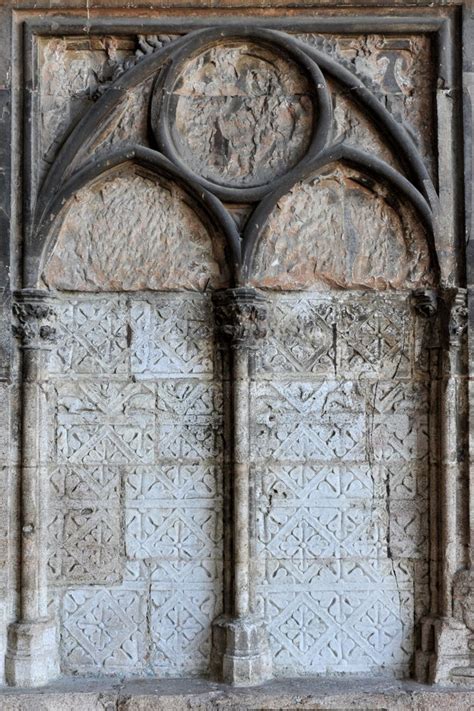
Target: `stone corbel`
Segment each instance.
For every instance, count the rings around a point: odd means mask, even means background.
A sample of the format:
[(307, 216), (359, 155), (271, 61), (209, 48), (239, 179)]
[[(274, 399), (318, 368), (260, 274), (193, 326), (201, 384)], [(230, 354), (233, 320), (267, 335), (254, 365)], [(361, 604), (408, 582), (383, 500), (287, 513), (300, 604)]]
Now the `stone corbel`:
[(252, 570), (256, 544), (254, 518), (255, 514), (254, 487), (252, 480), (250, 441), (250, 397), (251, 365), (253, 354), (266, 334), (266, 324), (267, 312), (264, 298), (254, 289), (239, 288), (216, 292), (214, 300), (216, 325), (218, 336), (227, 353), (226, 361), (230, 370), (229, 385), (230, 402), (225, 415), (229, 421), (225, 428), (229, 435), (230, 454), (229, 461), (230, 527), (226, 528), (225, 534), (228, 538), (225, 547), (231, 550), (231, 563), (232, 573), (228, 593), (230, 600), (225, 601), (224, 614), (213, 622), (213, 674), (217, 679), (231, 683), (245, 685), (260, 683), (271, 676), (271, 658), (264, 621), (256, 615), (255, 586)]
[(45, 684), (59, 673), (55, 622), (48, 618), (47, 579), (47, 522), (48, 518), (47, 425), (46, 406), (42, 384), (47, 374), (49, 355), (55, 337), (54, 311), (46, 301), (44, 292), (33, 290), (24, 290), (18, 294), (13, 307), (15, 320), (14, 333), (19, 338), (22, 350), (21, 421), (21, 533), (20, 600), (19, 621), (9, 626), (6, 659), (6, 679), (10, 685), (31, 687)]

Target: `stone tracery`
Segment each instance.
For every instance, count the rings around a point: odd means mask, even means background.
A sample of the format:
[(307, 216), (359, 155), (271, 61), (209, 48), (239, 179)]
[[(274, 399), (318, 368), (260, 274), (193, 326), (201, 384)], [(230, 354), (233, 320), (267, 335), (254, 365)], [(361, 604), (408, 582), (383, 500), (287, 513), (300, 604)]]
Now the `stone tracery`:
[[(429, 439), (437, 429), (428, 429), (426, 392), (434, 371), (423, 370), (416, 360), (417, 321), (412, 320), (406, 288), (426, 288), (416, 301), (418, 311), (432, 313), (426, 287), (436, 288), (439, 276), (433, 229), (436, 192), (412, 140), (356, 76), (323, 53), (281, 32), (223, 28), (200, 31), (170, 42), (116, 79), (117, 92), (161, 71), (154, 90), (152, 123), (161, 152), (139, 145), (120, 147), (111, 155), (99, 150), (91, 158), (86, 150), (106, 128), (107, 91), (72, 132), (41, 187), (26, 256), (25, 283), (36, 286), (42, 277), (50, 290), (45, 297), (64, 305), (67, 299), (54, 291), (131, 291), (128, 285), (89, 280), (94, 254), (79, 254), (74, 268), (86, 276), (81, 284), (49, 267), (62, 247), (54, 232), (59, 220), (67, 226), (79, 188), (107, 178), (111, 168), (137, 160), (178, 183), (191, 200), (186, 206), (221, 242), (220, 253), (226, 252), (229, 284), (202, 279), (198, 291), (231, 285), (224, 295), (229, 323), (217, 333), (231, 340), (229, 349), (206, 345), (206, 365), (200, 352), (209, 331), (209, 299), (183, 299), (191, 309), (178, 321), (176, 338), (159, 335), (161, 350), (151, 361), (141, 323), (172, 322), (174, 300), (159, 294), (157, 301), (115, 295), (103, 301), (113, 320), (124, 318), (131, 332), (120, 374), (123, 392), (105, 379), (97, 393), (87, 380), (71, 388), (57, 385), (56, 431), (66, 462), (105, 468), (117, 463), (138, 469), (126, 473), (126, 490), (143, 490), (144, 468), (169, 466), (169, 487), (183, 465), (196, 473), (202, 460), (212, 464), (213, 492), (224, 488), (224, 519), (234, 527), (223, 536), (206, 503), (196, 504), (195, 519), (174, 503), (170, 560), (162, 540), (144, 543), (147, 528), (159, 528), (160, 498), (146, 514), (137, 501), (128, 507), (127, 561), (113, 561), (134, 569), (119, 575), (120, 586), (102, 589), (69, 587), (63, 593), (63, 648), (72, 650), (64, 667), (75, 672), (101, 665), (113, 672), (136, 664), (145, 672), (205, 671), (205, 654), (194, 667), (193, 655), (204, 645), (208, 655), (210, 624), (214, 618), (213, 673), (237, 684), (260, 681), (270, 676), (271, 656), (277, 673), (361, 670), (392, 665), (395, 673), (407, 673), (413, 650), (413, 626), (441, 612), (429, 599), (427, 576), (428, 534), (424, 529)], [(181, 69), (197, 46), (212, 44), (216, 53), (236, 41), (259, 43), (300, 64), (313, 82), (315, 127), (305, 155), (290, 152), (273, 147), (280, 160), (276, 170), (248, 169), (249, 180), (224, 179), (211, 170), (196, 172), (204, 157), (188, 164), (170, 140), (178, 122), (181, 135), (188, 127), (178, 110), (170, 111), (169, 91), (175, 84), (174, 51)], [(346, 163), (368, 176), (355, 191), (383, 194), (388, 206), (377, 215), (385, 229), (397, 189), (409, 205), (411, 225), (404, 236), (407, 258), (391, 255), (394, 264), (412, 270), (410, 279), (390, 280), (387, 262), (374, 260), (379, 279), (338, 279), (333, 264), (322, 290), (316, 277), (319, 254), (306, 280), (289, 287), (284, 278), (281, 289), (306, 289), (311, 296), (272, 295), (267, 329), (258, 289), (275, 288), (271, 268), (279, 279), (286, 270), (278, 261), (257, 256), (276, 235), (283, 202), (302, 180), (334, 162), (340, 174)], [(324, 75), (352, 86), (360, 103), (382, 124), (399, 151), (401, 172), (377, 158), (365, 158), (349, 145), (331, 145), (331, 100)], [(187, 614), (176, 590), (182, 550), (187, 563), (195, 550), (206, 550), (199, 574), (206, 570), (209, 586), (190, 587)], [(20, 661), (20, 645), (14, 637), (29, 620), (12, 629), (8, 656), (10, 681), (28, 683), (54, 674), (45, 668), (33, 669), (38, 650), (30, 649), (31, 667)], [(114, 640), (107, 646), (107, 657), (96, 656), (83, 630), (96, 615), (110, 616)], [(81, 343), (90, 359), (97, 326), (86, 328), (87, 345), (75, 318), (66, 315), (58, 330), (72, 335), (72, 351)], [(457, 292), (447, 295), (454, 300), (448, 327), (450, 347), (461, 348), (463, 307)], [(144, 632), (146, 604), (151, 605), (155, 638), (151, 667), (141, 667), (146, 645)], [(240, 235), (227, 209), (229, 203), (258, 203)], [(399, 289), (385, 299), (375, 294), (372, 309), (365, 294), (330, 294), (331, 277), (338, 288)], [(418, 674), (438, 678), (433, 649), (425, 648), (417, 656)], [(388, 520), (373, 521), (360, 502), (358, 488), (377, 502), (376, 518), (389, 505)], [(113, 624), (122, 605), (128, 609), (129, 636), (121, 640)], [(89, 314), (99, 302), (80, 294), (66, 309)], [(173, 663), (173, 624), (190, 646)], [(447, 388), (458, 389), (461, 367), (458, 359), (446, 376)], [(189, 289), (185, 276), (158, 285), (158, 291)], [(364, 609), (361, 599), (369, 589), (378, 596), (375, 613)], [(307, 471), (325, 494), (323, 504), (314, 501)], [(311, 253), (309, 248), (286, 256), (296, 268)], [(457, 419), (442, 393), (446, 419), (457, 432)], [(347, 583), (346, 600), (329, 598), (341, 581)], [(411, 485), (420, 503), (392, 493)], [(430, 465), (432, 472), (457, 466), (448, 458)], [(406, 551), (407, 536), (413, 535), (424, 553)], [(450, 592), (444, 588), (443, 616), (450, 618)], [(220, 380), (229, 400), (220, 419)], [(152, 596), (147, 601), (140, 588), (151, 575)], [(311, 576), (334, 579), (327, 589), (309, 580)], [(379, 238), (376, 218), (366, 236), (369, 242)], [(301, 341), (301, 314), (313, 346)], [(128, 188), (114, 215), (123, 220)], [(349, 578), (362, 572), (365, 582), (362, 591)], [(166, 582), (175, 575), (171, 610)], [(348, 244), (360, 260), (368, 247)], [(181, 234), (172, 233), (178, 251), (186, 248)], [(335, 221), (329, 216), (327, 240), (334, 237)], [(340, 478), (337, 501), (327, 491)], [(441, 571), (430, 571), (450, 586), (441, 561)], [(321, 648), (327, 643), (335, 661), (328, 661)], [(192, 546), (198, 527), (206, 540)], [(344, 241), (350, 220), (338, 227)], [(215, 572), (222, 555), (224, 580)], [(214, 299), (218, 313), (223, 313), (218, 291)], [(413, 254), (423, 267), (413, 272)], [(146, 278), (137, 289), (154, 288)], [(106, 423), (109, 408), (118, 421)], [(378, 580), (377, 594), (366, 581)], [(407, 473), (399, 482), (394, 467)], [(181, 430), (174, 450), (173, 431)], [(121, 421), (121, 411), (136, 427)], [(450, 349), (441, 356), (452, 363)], [(195, 484), (202, 493), (205, 478)], [(294, 240), (306, 239), (298, 229)], [(33, 617), (41, 626), (44, 614)], [(413, 593), (417, 577), (424, 579)], [(455, 556), (448, 574), (455, 573)], [(366, 491), (369, 476), (374, 490)], [(279, 215), (272, 225), (272, 209)]]

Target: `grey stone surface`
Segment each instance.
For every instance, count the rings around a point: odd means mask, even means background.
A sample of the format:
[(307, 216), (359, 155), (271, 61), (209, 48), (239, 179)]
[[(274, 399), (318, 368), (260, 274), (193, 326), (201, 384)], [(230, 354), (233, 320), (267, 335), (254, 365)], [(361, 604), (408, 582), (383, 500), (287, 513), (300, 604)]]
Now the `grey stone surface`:
[(431, 711), (431, 709), (467, 711), (472, 707), (473, 692), (466, 687), (453, 688), (439, 687), (429, 687), (411, 682), (390, 681), (374, 678), (355, 677), (351, 680), (331, 679), (290, 679), (283, 681), (275, 681), (249, 689), (237, 689), (226, 685), (200, 680), (185, 679), (114, 682), (73, 679), (57, 683), (34, 693), (26, 690), (14, 689), (2, 691), (0, 697), (2, 707), (7, 711), (30, 711), (33, 707), (45, 711), (62, 711), (66, 709), (93, 711), (143, 711), (147, 710), (178, 711), (191, 708), (205, 711), (218, 708), (238, 710), (269, 709), (377, 709), (386, 709), (390, 711)]
[(304, 156), (311, 137), (313, 118), (313, 106), (308, 81), (299, 67), (282, 56), (258, 45), (236, 42), (233, 46), (211, 48), (186, 64), (175, 91), (175, 141), (181, 155), (194, 171), (215, 182), (245, 186), (258, 185), (284, 174)]

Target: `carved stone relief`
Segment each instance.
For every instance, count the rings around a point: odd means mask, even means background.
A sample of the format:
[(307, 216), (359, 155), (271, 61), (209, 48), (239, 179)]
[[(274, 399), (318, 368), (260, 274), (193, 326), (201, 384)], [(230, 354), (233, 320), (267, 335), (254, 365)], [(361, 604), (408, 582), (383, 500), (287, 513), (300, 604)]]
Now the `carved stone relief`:
[(310, 142), (313, 120), (313, 104), (308, 80), (297, 66), (280, 55), (254, 44), (237, 42), (235, 45), (217, 46), (189, 61), (182, 69), (182, 74), (173, 90), (174, 139), (177, 150), (193, 171), (217, 183), (244, 186), (259, 185), (285, 173), (303, 157)]
[[(431, 88), (433, 77), (432, 59), (433, 55), (432, 43), (428, 37), (420, 35), (394, 37), (372, 34), (357, 37), (337, 36), (331, 37), (313, 34), (298, 35), (304, 42), (319, 48), (335, 58), (356, 73), (370, 88), (374, 89), (388, 109), (404, 124), (414, 138), (434, 177), (436, 169), (434, 158), (434, 135), (432, 103), (433, 99)], [(361, 137), (357, 134), (357, 144)]]
[[(24, 220), (23, 289), (15, 298), (15, 336), (23, 337), (20, 363), (23, 393), (20, 453), (23, 488), (19, 611), (8, 632), (7, 677), (14, 684), (44, 683), (57, 673), (37, 650), (60, 656), (61, 674), (168, 676), (206, 675), (235, 684), (256, 684), (274, 676), (355, 673), (409, 676), (437, 680), (451, 674), (441, 625), (463, 626), (467, 608), (465, 584), (453, 592), (453, 577), (466, 563), (467, 536), (458, 541), (460, 503), (451, 486), (463, 477), (462, 445), (465, 432), (455, 405), (464, 402), (465, 297), (450, 261), (457, 228), (442, 230), (447, 190), (437, 183), (433, 54), (435, 40), (440, 71), (447, 65), (440, 31), (399, 30), (390, 21), (387, 33), (301, 31), (301, 26), (215, 24), (176, 34), (176, 22), (163, 18), (163, 34), (63, 34), (35, 39), (39, 71), (36, 84), (38, 113), (29, 140), (44, 165), (34, 166), (26, 188), (32, 206)], [(459, 663), (470, 664), (464, 641)]]
[(138, 673), (166, 675), (205, 672), (209, 664), (210, 624), (220, 611), (222, 590), (222, 479), (221, 392), (213, 377), (215, 353), (209, 298), (158, 295), (148, 298), (115, 296), (61, 300), (58, 312), (59, 341), (51, 356), (50, 392), (54, 431), (51, 448), (50, 482), (49, 575), (54, 594), (60, 601), (63, 670), (70, 672)]
[(354, 170), (333, 164), (318, 176), (295, 186), (279, 200), (269, 217), (256, 256), (254, 286), (291, 290), (339, 288), (401, 289), (431, 283), (432, 277), (425, 233), (411, 208), (396, 200), (391, 193), (375, 185)]
[(414, 649), (414, 626), (427, 611), (428, 600), (427, 557), (428, 553), (427, 488), (428, 467), (427, 378), (413, 375), (413, 322), (406, 296), (400, 294), (390, 298), (347, 295), (323, 298), (310, 294), (274, 297), (269, 321), (272, 325), (269, 340), (260, 354), (258, 376), (252, 395), (254, 425), (253, 458), (257, 481), (259, 590), (265, 617), (268, 621), (275, 674), (357, 672), (383, 668), (406, 676)]
[(223, 261), (222, 247), (212, 237), (195, 212), (186, 202), (183, 192), (176, 186), (132, 170), (111, 176), (102, 182), (81, 191), (74, 197), (60, 228), (57, 246), (43, 273), (44, 283), (51, 288), (82, 291), (135, 291), (143, 289), (162, 290), (181, 288), (202, 291), (208, 287), (224, 286), (226, 282), (226, 268)]

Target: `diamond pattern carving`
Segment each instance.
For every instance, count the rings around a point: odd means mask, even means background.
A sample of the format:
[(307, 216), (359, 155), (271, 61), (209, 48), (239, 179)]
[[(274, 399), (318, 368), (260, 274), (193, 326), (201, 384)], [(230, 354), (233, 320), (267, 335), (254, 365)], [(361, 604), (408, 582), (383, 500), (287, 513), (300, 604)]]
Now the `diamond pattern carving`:
[(295, 297), (287, 296), (278, 299), (274, 304), (268, 318), (270, 330), (266, 343), (259, 355), (260, 368), (274, 374), (307, 373), (334, 375), (336, 366), (335, 333), (337, 310), (333, 303), (301, 295), (297, 300), (298, 308), (294, 309)]
[(158, 456), (164, 459), (183, 459), (199, 461), (213, 458), (222, 452), (222, 393), (219, 384), (181, 380), (163, 381), (158, 385), (157, 415), (158, 419)]
[(360, 373), (375, 375), (386, 374), (390, 377), (402, 377), (410, 374), (410, 363), (412, 346), (410, 336), (408, 303), (398, 298), (394, 303), (379, 299), (376, 308), (366, 302), (341, 305), (338, 323), (338, 370), (351, 378), (355, 377)]
[(133, 669), (138, 673), (145, 663), (146, 601), (137, 591), (121, 589), (93, 588), (72, 590), (66, 594), (63, 603), (63, 625), (61, 630), (64, 667), (69, 670), (93, 671), (102, 670), (106, 673), (129, 671)]
[(50, 470), (50, 512), (51, 520), (49, 525), (50, 539), (49, 570), (52, 581), (82, 583), (110, 582), (119, 579), (121, 571), (120, 548), (120, 475), (117, 470), (109, 467), (75, 467), (63, 466)]
[[(418, 565), (426, 558), (427, 532), (426, 493), (428, 437), (428, 394), (425, 382), (408, 380), (413, 369), (413, 326), (405, 297), (396, 295), (382, 299), (343, 295), (334, 300), (305, 294), (275, 297), (273, 313), (276, 317), (268, 346), (261, 358), (252, 394), (255, 435), (252, 442), (257, 494), (257, 560), (259, 603), (269, 625), (276, 674), (357, 671), (378, 668), (394, 668), (399, 673), (407, 672), (413, 648), (414, 615), (426, 608), (427, 580)], [(309, 310), (331, 314), (324, 339), (332, 366), (320, 371), (316, 347), (312, 348), (316, 362), (302, 350), (324, 331), (318, 319), (304, 328), (297, 328), (300, 309), (304, 321)], [(289, 324), (294, 326), (289, 343), (302, 342), (295, 364), (285, 353)]]
[[(210, 650), (210, 624), (222, 607), (222, 388), (213, 378), (215, 353), (211, 308), (207, 295), (150, 295), (65, 300), (59, 318), (63, 343), (53, 352), (50, 393), (55, 405), (56, 448), (51, 449), (50, 577), (55, 586), (66, 586), (61, 609), (64, 669), (86, 672), (99, 667), (109, 674), (140, 670), (164, 676), (206, 672)], [(252, 449), (256, 478), (258, 547), (256, 560), (259, 605), (269, 620), (276, 673), (356, 672), (383, 667), (406, 670), (412, 652), (414, 615), (426, 610), (428, 391), (413, 364), (413, 330), (406, 298), (395, 294), (374, 305), (374, 296), (281, 295), (272, 297), (271, 329), (257, 358), (257, 377), (252, 386), (252, 415), (255, 425)]]
[(92, 383), (65, 384), (58, 386), (57, 401), (57, 440), (58, 456), (59, 460), (89, 464), (99, 464), (105, 462), (116, 464), (150, 463), (154, 458), (155, 394), (152, 387), (130, 383), (109, 382), (105, 383)]
[(63, 302), (59, 317), (63, 343), (54, 354), (49, 392), (54, 408), (55, 438), (51, 439), (50, 496), (51, 504), (49, 574), (55, 586), (64, 588), (61, 628), (64, 670), (79, 672), (180, 674), (205, 672), (209, 661), (211, 620), (221, 611), (222, 547), (222, 494), (221, 490), (222, 424), (222, 398), (220, 387), (209, 379), (213, 371), (213, 330), (208, 298), (197, 295), (183, 298), (169, 295), (77, 299)]
[(219, 612), (220, 601), (213, 590), (186, 589), (186, 587), (173, 590), (154, 590), (151, 595), (152, 615), (152, 650), (151, 665), (155, 672), (170, 674), (170, 659), (173, 659), (173, 671), (187, 672), (206, 671), (208, 667), (210, 650), (210, 623)]
[(98, 374), (127, 374), (129, 369), (129, 360), (127, 330), (127, 314), (123, 298), (81, 300), (59, 304), (58, 309), (56, 346), (51, 354), (50, 371), (56, 374), (80, 374), (96, 376)]
[(200, 376), (213, 373), (213, 356), (214, 352), (212, 318), (212, 305), (209, 298), (196, 296), (183, 298), (182, 294), (175, 298), (168, 296), (157, 296), (148, 302), (134, 302), (131, 307), (132, 338), (131, 345), (131, 359), (132, 373), (140, 378), (157, 378), (183, 376)]

